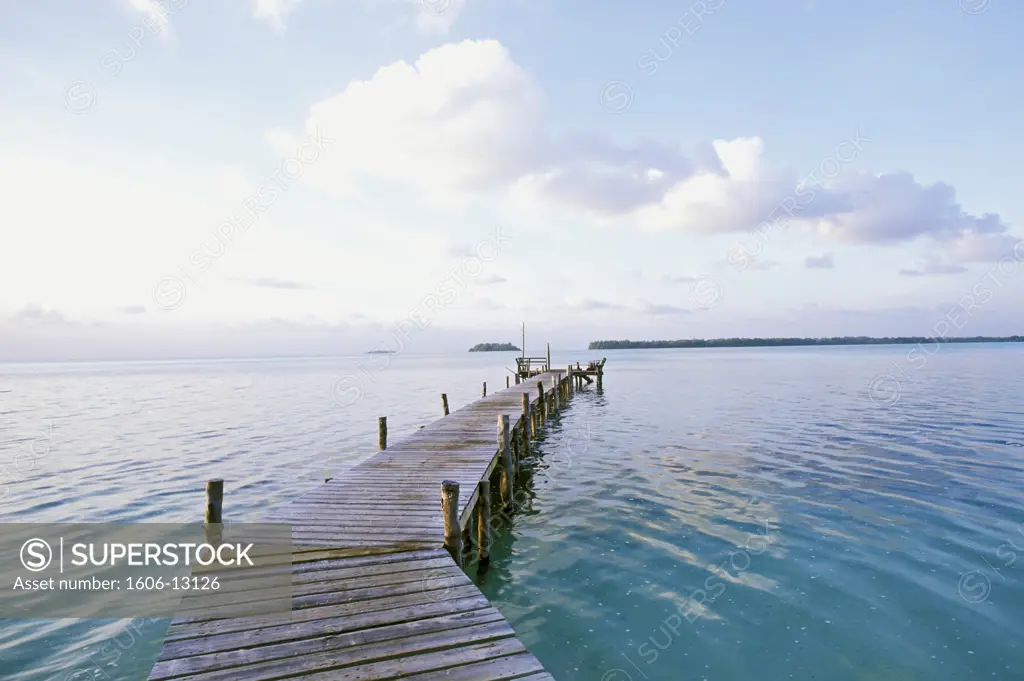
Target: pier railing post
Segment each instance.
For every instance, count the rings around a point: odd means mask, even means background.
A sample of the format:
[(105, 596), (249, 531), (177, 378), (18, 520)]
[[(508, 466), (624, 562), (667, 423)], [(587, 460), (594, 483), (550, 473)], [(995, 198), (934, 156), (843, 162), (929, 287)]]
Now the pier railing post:
[(557, 377), (552, 377), (551, 405), (552, 415), (558, 411), (559, 407), (559, 383)]
[(441, 504), (444, 521), (444, 548), (448, 550), (457, 565), (462, 566), (462, 532), (458, 518), (459, 498), (459, 483), (455, 481), (445, 480), (442, 484)]
[(539, 416), (542, 419), (546, 419), (548, 416), (543, 385), (539, 380), (537, 386), (539, 393), (538, 408), (540, 413)]
[(507, 390), (510, 386), (510, 378), (507, 374), (506, 376), (506, 388)]
[(532, 413), (529, 394), (524, 392), (522, 395), (522, 423), (523, 445), (522, 450), (525, 457), (529, 452), (529, 441), (532, 436)]
[(220, 545), (222, 536), (222, 523), (223, 491), (224, 487), (222, 479), (214, 479), (208, 481), (206, 485), (206, 505), (204, 529), (207, 543), (213, 545)]
[(509, 508), (512, 503), (514, 487), (514, 463), (510, 449), (509, 416), (503, 413), (498, 419), (497, 437), (500, 457), (502, 464), (502, 500), (504, 508)]
[(482, 393), (482, 397), (485, 398), (487, 395), (487, 383), (483, 381)]
[(442, 393), (441, 397), (442, 399), (442, 403), (444, 416), (449, 416), (449, 411), (448, 398), (446, 393)]
[(223, 479), (213, 479), (206, 482), (206, 500), (205, 523), (208, 525), (213, 525), (222, 524), (223, 493), (224, 487)]
[(387, 421), (386, 417), (382, 416), (378, 418), (378, 439), (379, 451), (384, 451), (387, 447)]
[(489, 562), (489, 556), (491, 544), (491, 486), (489, 480), (481, 480), (478, 484), (477, 531), (478, 569), (486, 569)]

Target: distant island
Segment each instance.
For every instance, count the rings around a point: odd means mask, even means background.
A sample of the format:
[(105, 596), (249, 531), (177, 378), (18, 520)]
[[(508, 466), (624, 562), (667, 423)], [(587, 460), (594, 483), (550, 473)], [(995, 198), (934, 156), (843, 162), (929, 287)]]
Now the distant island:
[(625, 349), (701, 348), (732, 347), (818, 346), (857, 345), (878, 345), (938, 343), (969, 343), (1024, 342), (1024, 336), (1017, 335), (1006, 337), (988, 337), (984, 336), (935, 338), (923, 337), (883, 337), (879, 338), (863, 336), (853, 337), (807, 338), (732, 338), (710, 339), (691, 339), (648, 341), (613, 340), (594, 341), (589, 344), (588, 350)]
[(469, 349), (469, 352), (482, 352), (505, 351), (519, 351), (521, 349), (510, 343), (480, 343)]
[(378, 349), (376, 350), (372, 350), (367, 352), (366, 354), (376, 355), (381, 354), (397, 354), (397, 351), (384, 349)]

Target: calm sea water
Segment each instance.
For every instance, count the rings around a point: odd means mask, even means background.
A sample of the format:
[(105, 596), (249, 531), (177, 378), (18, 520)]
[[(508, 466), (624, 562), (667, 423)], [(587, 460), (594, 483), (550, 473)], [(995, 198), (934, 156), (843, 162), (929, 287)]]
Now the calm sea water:
[[(581, 392), (547, 429), (522, 477), (520, 511), (501, 533), (491, 567), (479, 584), (557, 679), (587, 681), (828, 679), (834, 681), (967, 679), (1019, 681), (1024, 674), (1024, 350), (1007, 344), (933, 348), (885, 347), (553, 352), (557, 364), (607, 355), (605, 390)], [(511, 356), (487, 354), (377, 358), (0, 366), (0, 519), (6, 522), (195, 521), (202, 517), (204, 480), (226, 479), (225, 519), (255, 520), (269, 504), (296, 497), (375, 451), (377, 415), (388, 415), (392, 441), (440, 416), (442, 390), (455, 409), (479, 396), (481, 380), (502, 387)], [(0, 679), (144, 680), (159, 648), (167, 621), (0, 620)]]

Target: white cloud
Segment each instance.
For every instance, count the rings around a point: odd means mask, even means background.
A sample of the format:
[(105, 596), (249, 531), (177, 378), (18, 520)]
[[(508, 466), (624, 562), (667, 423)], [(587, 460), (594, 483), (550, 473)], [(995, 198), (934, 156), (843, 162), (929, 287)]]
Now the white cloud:
[(286, 28), (286, 20), (288, 16), (302, 0), (253, 0), (253, 10), (255, 18), (268, 24), (277, 31), (284, 31)]
[[(654, 141), (626, 146), (592, 134), (553, 135), (546, 128), (544, 94), (503, 45), (495, 40), (466, 41), (431, 49), (413, 63), (397, 62), (380, 69), (368, 80), (351, 82), (342, 92), (314, 105), (305, 129), (339, 139), (326, 160), (318, 163), (309, 178), (325, 190), (347, 196), (358, 193), (359, 184), (372, 180), (400, 183), (420, 190), (425, 199), (441, 206), (485, 195), (507, 193), (537, 207), (603, 222), (623, 222), (653, 229), (709, 234), (748, 231), (771, 219), (803, 227), (838, 242), (884, 244), (908, 243), (923, 238), (963, 252), (963, 257), (979, 259), (981, 247), (969, 239), (985, 239), (989, 251), (1003, 246), (1008, 227), (997, 214), (970, 214), (957, 202), (954, 188), (944, 183), (921, 185), (907, 172), (882, 173), (846, 170), (836, 161), (836, 171), (819, 180), (815, 174), (801, 180), (795, 171), (767, 166), (763, 159), (764, 141), (757, 137), (717, 140), (684, 153), (677, 145)], [(278, 149), (296, 136), (276, 133)], [(856, 149), (867, 140), (859, 135), (846, 143)], [(835, 158), (850, 157), (837, 146)]]
[(128, 6), (134, 11), (142, 15), (144, 23), (158, 34), (163, 40), (170, 40), (172, 36), (170, 29), (170, 19), (171, 13), (162, 3), (157, 0), (127, 0)]

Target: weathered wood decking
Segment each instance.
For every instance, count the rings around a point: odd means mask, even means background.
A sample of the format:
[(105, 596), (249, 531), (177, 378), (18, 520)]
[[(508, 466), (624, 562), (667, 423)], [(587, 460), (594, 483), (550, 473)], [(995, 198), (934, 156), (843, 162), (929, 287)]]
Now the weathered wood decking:
[(150, 680), (245, 681), (284, 679), (351, 681), (378, 679), (473, 681), (514, 679), (533, 681), (552, 679), (443, 547), (445, 532), (440, 505), (442, 481), (460, 482), (459, 516), (462, 527), (468, 527), (477, 499), (478, 481), (489, 480), (499, 461), (497, 425), (503, 413), (515, 425), (523, 415), (522, 394), (528, 394), (532, 405), (540, 400), (539, 382), (548, 402), (555, 386), (570, 386), (564, 371), (553, 371), (484, 397), (414, 433), (294, 502), (269, 511), (265, 520), (293, 524), (293, 610), (289, 615), (226, 619), (175, 620), (171, 625)]

